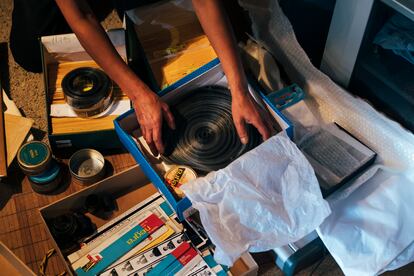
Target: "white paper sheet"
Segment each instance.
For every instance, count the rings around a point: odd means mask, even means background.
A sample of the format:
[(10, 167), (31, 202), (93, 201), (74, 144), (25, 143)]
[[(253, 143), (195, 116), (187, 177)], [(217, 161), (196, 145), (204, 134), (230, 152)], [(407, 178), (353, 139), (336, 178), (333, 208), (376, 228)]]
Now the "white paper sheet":
[(187, 197), (191, 200), (193, 207), (199, 211), (202, 223), (212, 242), (216, 247), (214, 257), (218, 263), (231, 266), (235, 260), (247, 251), (256, 252), (266, 251), (298, 240), (313, 231), (330, 213), (329, 205), (323, 198), (314, 172), (308, 161), (296, 146), (287, 136), (285, 132), (281, 132), (240, 157), (223, 169), (199, 178), (181, 187)]

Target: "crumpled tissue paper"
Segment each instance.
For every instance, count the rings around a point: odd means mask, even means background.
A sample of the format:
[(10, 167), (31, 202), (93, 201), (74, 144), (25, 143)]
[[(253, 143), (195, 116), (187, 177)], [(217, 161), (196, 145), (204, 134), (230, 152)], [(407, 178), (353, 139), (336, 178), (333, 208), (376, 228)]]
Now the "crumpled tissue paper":
[(298, 240), (317, 228), (330, 213), (329, 205), (323, 198), (315, 174), (309, 162), (285, 133), (281, 132), (237, 159), (224, 169), (209, 173), (206, 177), (201, 177), (181, 187), (187, 197), (192, 201), (193, 207), (199, 211), (202, 223), (212, 242), (216, 247), (214, 258), (220, 264), (231, 266), (245, 251), (256, 252), (265, 251), (279, 247)]

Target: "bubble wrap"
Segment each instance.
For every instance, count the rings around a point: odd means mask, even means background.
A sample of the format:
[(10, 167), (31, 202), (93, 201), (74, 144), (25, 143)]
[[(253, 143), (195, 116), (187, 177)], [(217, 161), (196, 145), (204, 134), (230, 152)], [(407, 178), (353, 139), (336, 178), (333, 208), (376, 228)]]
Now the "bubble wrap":
[[(395, 269), (414, 258), (413, 244), (414, 240), (414, 216), (409, 216), (409, 210), (414, 209), (414, 201), (408, 200), (404, 194), (414, 194), (414, 135), (380, 113), (364, 100), (353, 96), (337, 85), (329, 78), (312, 65), (309, 59), (297, 41), (290, 23), (280, 8), (276, 0), (255, 1), (251, 0), (239, 0), (240, 4), (248, 11), (252, 20), (255, 38), (267, 48), (280, 62), (292, 81), (301, 86), (310, 95), (306, 102), (315, 116), (323, 123), (336, 122), (348, 130), (378, 154), (377, 163), (382, 165), (368, 182), (359, 185), (345, 198), (337, 202), (330, 217), (318, 228), (318, 233), (337, 262), (346, 274), (370, 275), (379, 273), (388, 269)], [(384, 202), (390, 204), (384, 208)], [(383, 221), (377, 218), (382, 215)], [(375, 210), (381, 210), (381, 215)], [(361, 198), (362, 193), (365, 197)]]
[(319, 114), (324, 122), (336, 122), (355, 135), (379, 154), (384, 164), (403, 170), (407, 170), (411, 168), (412, 172), (411, 176), (414, 180), (414, 135), (404, 129), (397, 123), (389, 119), (359, 98), (353, 96), (337, 85), (327, 76), (313, 66), (306, 54), (297, 41), (290, 23), (281, 10), (276, 1), (260, 1), (261, 4), (256, 4), (255, 1), (243, 0), (239, 2), (251, 13), (254, 24), (253, 26), (256, 38), (264, 44), (277, 58), (282, 64), (292, 81), (301, 86), (313, 98), (306, 103), (311, 107), (313, 114)]

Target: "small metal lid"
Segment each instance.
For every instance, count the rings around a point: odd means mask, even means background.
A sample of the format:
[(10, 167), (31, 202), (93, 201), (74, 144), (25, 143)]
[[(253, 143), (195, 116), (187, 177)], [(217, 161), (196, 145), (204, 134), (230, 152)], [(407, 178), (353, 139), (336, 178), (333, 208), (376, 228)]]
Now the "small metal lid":
[(37, 175), (42, 173), (49, 168), (52, 158), (51, 150), (47, 144), (43, 142), (39, 141), (30, 141), (22, 146), (19, 150), (17, 155), (18, 163), (23, 172), (28, 175)]
[(90, 184), (96, 182), (100, 180), (104, 177), (105, 173), (105, 160), (102, 154), (97, 151), (93, 149), (83, 149), (76, 152), (70, 157), (69, 162), (69, 170), (72, 176), (82, 184)]

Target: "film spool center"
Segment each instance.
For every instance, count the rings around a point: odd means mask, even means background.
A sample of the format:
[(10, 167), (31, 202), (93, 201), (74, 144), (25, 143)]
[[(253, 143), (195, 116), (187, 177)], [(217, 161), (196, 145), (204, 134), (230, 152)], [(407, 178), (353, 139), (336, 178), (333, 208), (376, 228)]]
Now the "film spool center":
[(162, 157), (167, 163), (186, 165), (201, 173), (205, 173), (223, 168), (244, 153), (261, 143), (261, 136), (254, 127), (247, 125), (249, 140), (246, 145), (242, 144), (235, 129), (231, 113), (231, 95), (229, 90), (223, 87), (217, 86), (206, 86), (194, 90), (176, 105), (172, 105), (171, 109), (175, 117), (176, 123), (176, 130), (171, 130), (164, 125), (164, 140), (166, 147), (164, 155)]
[(66, 74), (62, 81), (62, 87), (66, 101), (72, 108), (79, 117), (88, 117), (96, 115), (106, 110), (112, 102), (113, 98), (112, 88), (113, 88), (112, 82), (108, 76), (101, 70), (89, 67), (82, 67), (73, 70)]

